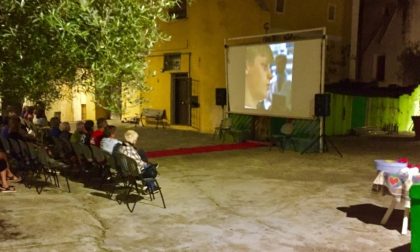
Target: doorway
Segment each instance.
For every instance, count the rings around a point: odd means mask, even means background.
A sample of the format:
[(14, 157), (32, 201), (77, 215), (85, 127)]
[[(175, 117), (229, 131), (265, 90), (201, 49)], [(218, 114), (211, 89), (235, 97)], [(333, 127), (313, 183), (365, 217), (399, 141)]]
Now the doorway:
[(184, 125), (191, 126), (191, 104), (190, 100), (191, 96), (191, 82), (188, 77), (188, 73), (172, 73), (171, 76), (172, 100), (172, 107), (171, 124), (180, 125)]

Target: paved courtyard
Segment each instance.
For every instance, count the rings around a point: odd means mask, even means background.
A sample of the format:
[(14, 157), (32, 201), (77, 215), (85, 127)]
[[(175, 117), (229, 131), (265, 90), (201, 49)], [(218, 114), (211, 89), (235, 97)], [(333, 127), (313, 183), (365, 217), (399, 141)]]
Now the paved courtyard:
[[(332, 139), (345, 157), (341, 158), (334, 152), (301, 154), (290, 151), (281, 152), (277, 148), (269, 151), (268, 147), (159, 158), (153, 159), (160, 164), (160, 182), (167, 205), (165, 210), (160, 200), (150, 201), (146, 198), (138, 202), (133, 213), (129, 212), (127, 206), (107, 197), (105, 192), (86, 186), (78, 181), (71, 181), (71, 194), (62, 189), (48, 188), (38, 195), (34, 188), (29, 189), (20, 184), (16, 185), (18, 193), (0, 194), (0, 250), (5, 251), (392, 251), (407, 251), (410, 235), (404, 236), (400, 235), (402, 211), (396, 211), (386, 226), (378, 224), (392, 198), (371, 192), (372, 182), (376, 174), (373, 163), (373, 159), (394, 159), (405, 156), (414, 163), (420, 163), (420, 143), (408, 137), (365, 137), (349, 136)], [(220, 144), (212, 135), (186, 131), (137, 127), (141, 138), (140, 144), (150, 151), (174, 148)]]

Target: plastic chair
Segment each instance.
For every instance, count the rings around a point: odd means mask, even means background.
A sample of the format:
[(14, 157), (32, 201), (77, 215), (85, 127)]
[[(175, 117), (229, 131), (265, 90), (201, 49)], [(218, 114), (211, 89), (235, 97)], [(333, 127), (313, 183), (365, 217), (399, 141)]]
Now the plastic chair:
[(224, 142), (227, 134), (231, 135), (233, 138), (232, 129), (232, 120), (229, 118), (226, 118), (222, 119), (220, 124), (219, 126), (215, 128), (214, 137), (214, 138), (218, 137), (220, 139)]
[(271, 136), (271, 140), (270, 149), (271, 151), (272, 145), (277, 145), (283, 152), (290, 144), (293, 146), (293, 150), (296, 151), (296, 145), (293, 133), (294, 133), (294, 126), (292, 122), (288, 122), (283, 124), (280, 130), (280, 134), (274, 134)]

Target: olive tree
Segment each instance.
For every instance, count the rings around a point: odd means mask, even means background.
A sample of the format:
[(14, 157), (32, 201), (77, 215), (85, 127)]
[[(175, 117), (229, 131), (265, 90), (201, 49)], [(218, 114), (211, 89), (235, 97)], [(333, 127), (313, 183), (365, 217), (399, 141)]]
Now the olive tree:
[(76, 84), (81, 85), (84, 91), (93, 93), (100, 105), (114, 111), (119, 111), (121, 102), (121, 91), (131, 93), (135, 90), (141, 91), (147, 89), (144, 81), (147, 58), (151, 50), (158, 41), (169, 38), (159, 30), (158, 22), (169, 21), (168, 10), (176, 5), (179, 0), (34, 0), (28, 1), (0, 0), (0, 90), (3, 100), (21, 102), (24, 97), (36, 101), (42, 101), (48, 104), (62, 96), (61, 91), (63, 85), (71, 86)]

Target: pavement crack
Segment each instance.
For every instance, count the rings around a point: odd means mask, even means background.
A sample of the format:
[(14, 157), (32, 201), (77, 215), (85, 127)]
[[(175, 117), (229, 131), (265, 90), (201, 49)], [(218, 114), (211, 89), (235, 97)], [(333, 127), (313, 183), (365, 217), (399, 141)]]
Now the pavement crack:
[(92, 238), (96, 241), (98, 248), (102, 251), (111, 251), (105, 248), (104, 247), (104, 242), (106, 238), (106, 234), (107, 230), (105, 222), (102, 219), (95, 210), (87, 206), (91, 205), (89, 203), (93, 200), (85, 196), (85, 198), (81, 199), (83, 203), (85, 203), (81, 209), (86, 212), (99, 224), (97, 227), (100, 231), (100, 237), (94, 237)]

